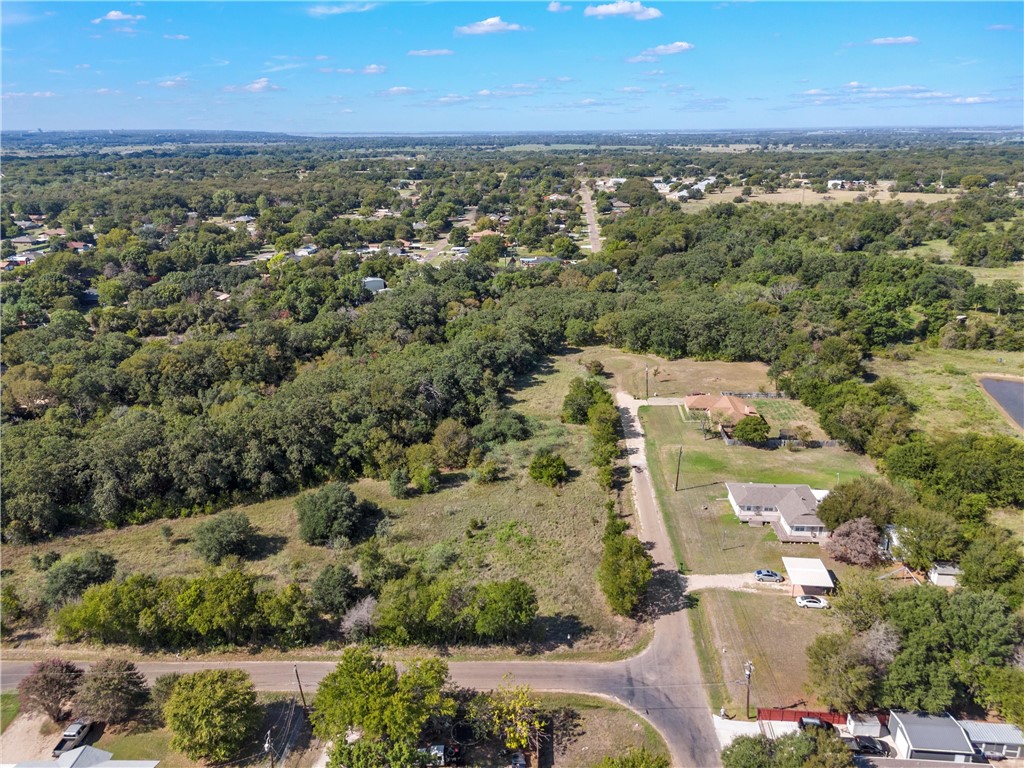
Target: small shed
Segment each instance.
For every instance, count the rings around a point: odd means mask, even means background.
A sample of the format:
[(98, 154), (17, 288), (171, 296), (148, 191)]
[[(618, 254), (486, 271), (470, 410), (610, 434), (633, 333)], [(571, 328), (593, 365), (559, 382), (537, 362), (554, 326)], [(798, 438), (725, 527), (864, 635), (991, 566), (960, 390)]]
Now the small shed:
[(992, 723), (980, 721), (958, 720), (958, 724), (962, 727), (972, 744), (986, 754), (1001, 754), (1008, 758), (1019, 758), (1024, 757), (1024, 732), (1017, 726), (1005, 723)]
[(823, 594), (829, 592), (835, 588), (834, 580), (822, 560), (815, 558), (782, 557), (782, 561), (794, 595), (799, 586), (801, 594)]
[(956, 587), (958, 578), (961, 573), (961, 569), (953, 563), (935, 563), (928, 573), (928, 580), (935, 585), (943, 587)]
[(363, 288), (373, 293), (376, 293), (385, 289), (386, 289), (386, 283), (382, 278), (370, 276), (363, 278), (362, 283)]
[(877, 715), (864, 713), (848, 713), (846, 721), (846, 727), (851, 736), (868, 736), (878, 738), (882, 737), (884, 728), (883, 724)]

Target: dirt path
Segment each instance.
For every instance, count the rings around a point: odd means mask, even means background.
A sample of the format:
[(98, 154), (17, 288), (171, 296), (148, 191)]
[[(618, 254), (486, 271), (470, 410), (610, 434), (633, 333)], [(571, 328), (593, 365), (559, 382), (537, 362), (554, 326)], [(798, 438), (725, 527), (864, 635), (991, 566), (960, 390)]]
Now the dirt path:
[(54, 747), (59, 740), (59, 733), (55, 725), (53, 734), (44, 735), (39, 731), (43, 725), (50, 721), (46, 715), (29, 715), (22, 713), (11, 722), (0, 738), (0, 764), (11, 764), (23, 761), (48, 760)]

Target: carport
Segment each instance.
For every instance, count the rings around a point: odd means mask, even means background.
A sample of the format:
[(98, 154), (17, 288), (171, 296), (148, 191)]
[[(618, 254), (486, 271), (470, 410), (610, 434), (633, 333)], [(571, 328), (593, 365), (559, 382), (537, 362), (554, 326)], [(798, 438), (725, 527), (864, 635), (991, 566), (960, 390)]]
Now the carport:
[(828, 570), (822, 560), (813, 558), (782, 557), (782, 561), (789, 581), (792, 586), (792, 594), (797, 594), (796, 588), (800, 587), (800, 594), (811, 595), (818, 595), (825, 594), (834, 589), (834, 582)]

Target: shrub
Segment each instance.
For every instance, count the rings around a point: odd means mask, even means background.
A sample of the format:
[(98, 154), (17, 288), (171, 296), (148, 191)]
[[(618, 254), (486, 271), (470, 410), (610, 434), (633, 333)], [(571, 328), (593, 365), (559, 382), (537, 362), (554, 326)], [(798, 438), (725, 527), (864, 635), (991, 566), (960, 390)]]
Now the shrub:
[(156, 678), (150, 691), (149, 711), (151, 719), (158, 725), (165, 725), (164, 708), (171, 695), (178, 680), (182, 677), (182, 673), (173, 672), (161, 675)]
[(473, 472), (473, 478), (477, 483), (486, 484), (495, 482), (500, 479), (501, 467), (494, 459), (481, 463)]
[(345, 483), (333, 482), (323, 486), (320, 490), (300, 495), (296, 501), (296, 509), (298, 513), (300, 538), (308, 544), (324, 546), (342, 539), (350, 539), (356, 531), (362, 516), (360, 507), (355, 496)]
[(81, 596), (89, 586), (106, 582), (113, 578), (116, 568), (117, 560), (108, 554), (92, 549), (77, 557), (61, 560), (50, 567), (46, 574), (45, 584), (43, 593), (45, 602), (52, 606), (57, 606)]
[(733, 431), (733, 438), (744, 442), (761, 443), (767, 440), (770, 429), (769, 425), (761, 417), (755, 416), (746, 416), (737, 423)]
[(831, 538), (824, 543), (823, 548), (833, 557), (842, 562), (868, 567), (879, 562), (882, 554), (880, 549), (881, 537), (878, 529), (872, 521), (865, 516), (841, 524), (832, 534)]
[(645, 594), (653, 575), (653, 559), (636, 536), (626, 535), (626, 524), (615, 514), (613, 506), (609, 505), (608, 516), (604, 536), (604, 552), (598, 571), (598, 581), (613, 611), (624, 616), (631, 615)]
[(30, 672), (18, 685), (18, 690), (21, 709), (26, 712), (42, 712), (48, 715), (52, 721), (58, 722), (64, 718), (66, 705), (77, 692), (83, 675), (83, 670), (72, 663), (59, 658), (53, 658), (36, 663)]
[(391, 474), (389, 480), (389, 489), (392, 496), (397, 499), (407, 498), (410, 494), (409, 484), (411, 479), (408, 470), (404, 467), (397, 467)]
[(565, 482), (568, 477), (569, 468), (565, 461), (560, 455), (547, 451), (541, 451), (535, 455), (529, 467), (529, 476), (536, 481), (553, 488)]
[(437, 425), (431, 444), (433, 448), (436, 462), (441, 466), (458, 469), (466, 466), (475, 443), (471, 434), (464, 425), (452, 418), (446, 418)]
[(315, 609), (336, 618), (341, 618), (350, 607), (353, 601), (356, 590), (356, 577), (349, 568), (343, 565), (326, 565), (313, 582), (311, 596), (312, 605)]
[(144, 676), (130, 660), (107, 658), (96, 663), (86, 672), (73, 703), (74, 715), (111, 724), (120, 724), (128, 721), (142, 708), (148, 697), (148, 687)]
[(244, 558), (250, 557), (255, 551), (258, 532), (245, 514), (239, 511), (227, 511), (199, 524), (195, 529), (193, 536), (194, 546), (197, 554), (210, 564), (217, 565), (226, 557), (232, 555)]

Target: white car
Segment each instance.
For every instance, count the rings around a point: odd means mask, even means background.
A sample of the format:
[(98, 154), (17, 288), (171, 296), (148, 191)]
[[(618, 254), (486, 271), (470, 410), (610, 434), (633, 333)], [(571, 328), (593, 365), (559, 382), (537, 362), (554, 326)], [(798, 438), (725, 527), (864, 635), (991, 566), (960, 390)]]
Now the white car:
[(802, 595), (795, 598), (796, 603), (799, 607), (820, 609), (828, 609), (830, 606), (826, 598), (815, 596)]

